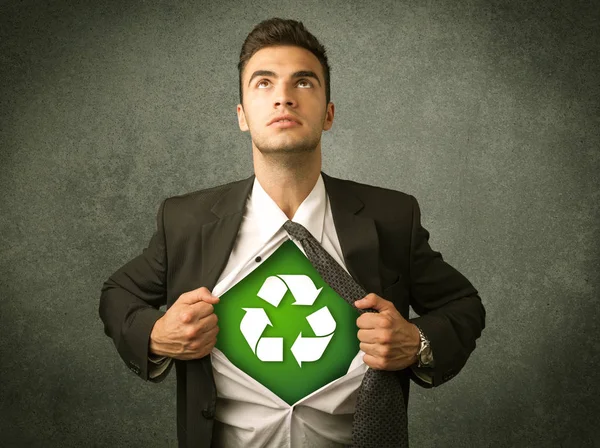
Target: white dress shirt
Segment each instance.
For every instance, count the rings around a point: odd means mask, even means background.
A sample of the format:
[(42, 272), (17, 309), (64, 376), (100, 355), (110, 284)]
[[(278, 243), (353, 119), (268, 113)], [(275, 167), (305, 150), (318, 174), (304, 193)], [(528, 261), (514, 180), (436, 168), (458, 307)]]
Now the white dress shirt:
[[(220, 350), (213, 348), (211, 358), (217, 390), (217, 401), (213, 437), (215, 446), (231, 448), (242, 447), (340, 447), (351, 444), (352, 420), (356, 402), (356, 395), (367, 367), (362, 360), (364, 353), (360, 350), (351, 363), (346, 374), (296, 402), (290, 405), (274, 393), (232, 364)], [(238, 235), (226, 266), (212, 291), (213, 295), (220, 296), (248, 275), (290, 238), (282, 226), (289, 219), (269, 196), (255, 177), (253, 188), (248, 198)], [(314, 188), (298, 208), (292, 220), (304, 226), (332, 257), (346, 269), (322, 178), (320, 175)], [(301, 243), (294, 241), (298, 248), (306, 255)]]
[[(210, 354), (217, 391), (217, 401), (213, 434), (213, 446), (226, 448), (247, 447), (286, 447), (293, 448), (316, 447), (342, 447), (351, 444), (352, 421), (356, 403), (356, 398), (364, 373), (368, 367), (363, 361), (364, 352), (360, 349), (351, 363), (346, 374), (290, 405), (263, 385), (232, 364), (222, 352), (215, 347)], [(252, 190), (247, 200), (245, 210), (237, 237), (227, 263), (212, 291), (213, 296), (220, 296), (248, 275), (290, 238), (282, 226), (288, 219), (285, 214), (265, 191), (255, 177)], [(321, 174), (313, 189), (299, 207), (292, 220), (304, 226), (331, 256), (347, 271), (340, 246), (323, 180)], [(168, 366), (166, 361), (152, 371), (151, 378), (158, 375)], [(430, 377), (413, 369), (424, 380), (431, 383)], [(301, 244), (293, 240), (297, 247), (306, 255)]]

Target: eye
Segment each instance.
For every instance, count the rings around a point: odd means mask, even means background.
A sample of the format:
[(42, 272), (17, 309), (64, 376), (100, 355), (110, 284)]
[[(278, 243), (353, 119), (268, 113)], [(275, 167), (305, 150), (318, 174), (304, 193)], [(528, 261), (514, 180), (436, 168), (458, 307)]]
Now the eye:
[(312, 83), (308, 80), (306, 79), (302, 79), (297, 83), (304, 82), (308, 84), (308, 85), (312, 87)]
[[(303, 82), (307, 83), (311, 88), (313, 85), (309, 80), (305, 79), (302, 79), (298, 81), (298, 84), (302, 82)], [(265, 79), (264, 79), (260, 81), (256, 84), (256, 87), (260, 88), (260, 85), (264, 83), (265, 82), (269, 82), (269, 80)]]

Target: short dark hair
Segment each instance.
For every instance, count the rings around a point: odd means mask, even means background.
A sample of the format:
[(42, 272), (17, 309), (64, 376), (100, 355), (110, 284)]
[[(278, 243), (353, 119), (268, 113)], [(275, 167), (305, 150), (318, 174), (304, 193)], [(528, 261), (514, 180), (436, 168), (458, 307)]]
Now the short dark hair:
[(263, 21), (254, 27), (245, 40), (242, 46), (238, 65), (239, 77), (239, 92), (240, 104), (243, 104), (242, 80), (244, 70), (249, 60), (255, 53), (264, 48), (275, 46), (286, 45), (295, 46), (303, 48), (314, 54), (320, 62), (323, 69), (326, 94), (326, 106), (330, 101), (330, 68), (326, 54), (326, 49), (304, 26), (302, 22), (289, 19), (273, 18)]

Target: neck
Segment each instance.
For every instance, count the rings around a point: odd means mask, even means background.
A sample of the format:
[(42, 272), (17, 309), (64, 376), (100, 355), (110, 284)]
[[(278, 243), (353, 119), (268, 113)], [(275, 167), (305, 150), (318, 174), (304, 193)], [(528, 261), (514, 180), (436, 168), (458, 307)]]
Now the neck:
[(316, 151), (312, 154), (287, 154), (286, 161), (275, 161), (271, 158), (268, 159), (258, 151), (254, 151), (254, 169), (257, 180), (265, 191), (286, 215), (288, 219), (292, 219), (300, 205), (312, 191), (319, 177), (321, 168), (321, 156), (320, 151)]

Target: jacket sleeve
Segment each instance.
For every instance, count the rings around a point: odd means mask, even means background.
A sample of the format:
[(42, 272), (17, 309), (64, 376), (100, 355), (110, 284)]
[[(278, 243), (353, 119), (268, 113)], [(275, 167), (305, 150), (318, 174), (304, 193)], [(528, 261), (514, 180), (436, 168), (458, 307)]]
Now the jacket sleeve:
[(408, 320), (420, 328), (429, 340), (435, 365), (431, 370), (432, 384), (427, 383), (420, 379), (409, 368), (411, 377), (416, 383), (426, 388), (438, 386), (454, 377), (463, 367), (476, 345), (476, 340), (484, 329), (486, 312), (476, 289), (461, 273), (444, 261), (442, 255), (431, 248), (429, 244), (429, 232), (422, 227), (420, 209), (416, 198), (411, 196), (413, 205), (409, 268), (410, 272), (410, 303), (419, 317)]
[(141, 254), (127, 263), (110, 276), (102, 286), (99, 307), (99, 315), (104, 324), (104, 333), (113, 340), (118, 353), (129, 369), (145, 380), (159, 383), (167, 376), (173, 363), (158, 376), (150, 378), (149, 373), (149, 339), (154, 323), (165, 313), (158, 309), (166, 303), (166, 285), (167, 259), (164, 226), (164, 210), (167, 198), (160, 203), (156, 219), (157, 227), (148, 244)]

